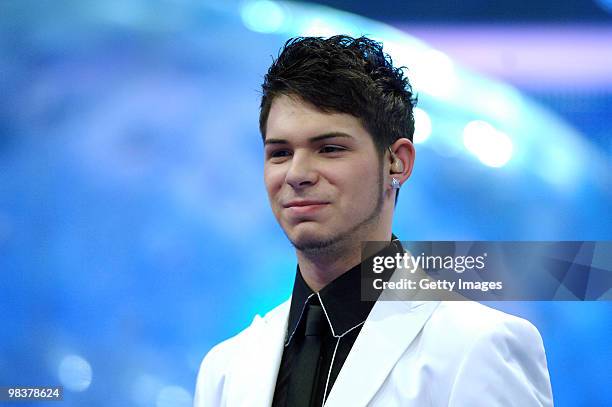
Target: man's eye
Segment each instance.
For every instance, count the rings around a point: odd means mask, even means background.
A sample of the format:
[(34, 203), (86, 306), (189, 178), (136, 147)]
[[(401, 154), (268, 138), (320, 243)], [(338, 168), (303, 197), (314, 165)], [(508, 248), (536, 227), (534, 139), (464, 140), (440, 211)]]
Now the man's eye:
[(287, 150), (275, 150), (277, 151), (272, 151), (269, 155), (270, 158), (279, 158), (286, 157), (290, 155), (290, 152)]
[(320, 152), (325, 153), (331, 153), (343, 151), (345, 150), (345, 148), (338, 146), (333, 145), (329, 145), (321, 148)]

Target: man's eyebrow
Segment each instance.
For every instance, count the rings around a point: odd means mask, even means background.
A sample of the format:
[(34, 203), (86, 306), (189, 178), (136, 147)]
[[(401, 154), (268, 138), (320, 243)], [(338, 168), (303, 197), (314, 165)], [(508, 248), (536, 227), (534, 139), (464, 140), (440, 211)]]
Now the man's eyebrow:
[[(349, 138), (353, 139), (354, 137), (347, 133), (341, 132), (331, 132), (312, 137), (307, 140), (311, 143), (314, 143), (323, 140), (333, 138)], [(280, 139), (267, 138), (264, 143), (264, 145), (273, 144), (288, 144), (288, 140)]]

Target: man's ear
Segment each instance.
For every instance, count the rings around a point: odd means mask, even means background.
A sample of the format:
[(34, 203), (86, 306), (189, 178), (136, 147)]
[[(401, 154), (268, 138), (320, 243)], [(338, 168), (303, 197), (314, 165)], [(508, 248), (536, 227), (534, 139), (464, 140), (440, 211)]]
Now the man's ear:
[(415, 151), (413, 143), (407, 138), (400, 138), (393, 143), (389, 148), (388, 158), (390, 161), (390, 170), (388, 176), (391, 177), (395, 177), (402, 184), (410, 177), (414, 165), (415, 155)]

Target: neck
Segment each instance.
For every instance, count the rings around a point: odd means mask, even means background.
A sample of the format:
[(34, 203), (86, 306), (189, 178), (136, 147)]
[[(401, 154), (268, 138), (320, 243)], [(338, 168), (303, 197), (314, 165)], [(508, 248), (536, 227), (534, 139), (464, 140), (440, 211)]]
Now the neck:
[[(367, 241), (391, 241), (391, 222), (389, 222), (387, 227), (379, 227), (375, 230), (360, 236), (351, 236), (338, 242), (327, 250), (313, 254), (308, 254), (298, 250), (296, 253), (301, 274), (304, 280), (311, 289), (315, 292), (319, 291), (331, 282), (349, 270), (361, 263), (362, 259), (362, 242)], [(366, 257), (370, 254), (365, 253)]]

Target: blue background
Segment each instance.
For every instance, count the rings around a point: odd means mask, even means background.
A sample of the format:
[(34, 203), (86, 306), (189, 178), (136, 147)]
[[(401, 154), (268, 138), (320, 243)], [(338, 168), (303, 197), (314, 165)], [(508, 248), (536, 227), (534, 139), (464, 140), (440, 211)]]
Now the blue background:
[[(294, 254), (270, 212), (262, 179), (262, 148), (257, 122), (261, 80), (273, 56), (288, 37), (301, 34), (364, 33), (387, 41), (395, 60), (420, 63), (414, 52), (430, 49), (416, 34), (473, 22), (451, 2), (438, 17), (427, 14), (411, 36), (414, 18), (397, 13), (391, 26), (318, 6), (264, 2), (120, 1), (1, 1), (0, 7), (0, 385), (65, 385), (65, 406), (190, 406), (199, 362), (212, 345), (242, 330), (256, 313), (264, 313), (290, 295), (295, 269)], [(453, 61), (451, 72), (459, 85), (452, 95), (439, 95), (421, 76), (418, 105), (430, 115), (432, 135), (417, 146), (415, 174), (403, 188), (396, 211), (394, 231), (402, 240), (611, 240), (612, 231), (611, 155), (612, 80), (586, 88), (568, 82), (561, 88), (527, 81), (512, 83)], [(496, 303), (496, 307), (527, 318), (537, 326), (544, 339), (556, 406), (610, 405), (612, 310), (610, 303)], [(485, 120), (507, 135), (514, 145), (511, 159), (498, 169), (487, 165), (461, 142), (464, 127), (472, 120)], [(608, 2), (588, 3), (584, 21), (609, 36)], [(516, 23), (491, 10), (491, 22), (481, 7), (478, 22), (492, 28)], [(380, 9), (357, 7), (360, 13), (385, 19), (383, 1)], [(576, 12), (557, 16), (560, 25)], [(488, 106), (502, 100), (508, 109)]]

